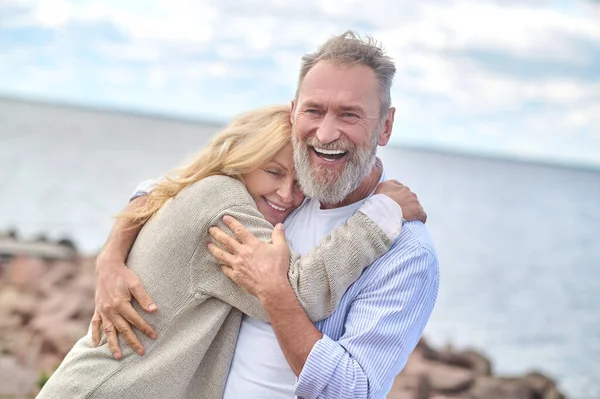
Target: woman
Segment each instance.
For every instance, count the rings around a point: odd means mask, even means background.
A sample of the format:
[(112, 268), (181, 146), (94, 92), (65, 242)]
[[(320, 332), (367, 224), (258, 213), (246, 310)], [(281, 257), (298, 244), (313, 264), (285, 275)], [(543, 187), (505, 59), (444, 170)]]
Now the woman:
[[(176, 172), (175, 176), (157, 183), (144, 207), (136, 212), (120, 216), (146, 223), (138, 236), (127, 260), (128, 266), (135, 271), (160, 310), (146, 317), (159, 336), (156, 340), (141, 337), (147, 353), (142, 358), (126, 346), (121, 361), (114, 360), (104, 337), (98, 347), (93, 347), (90, 333), (78, 341), (40, 393), (39, 398), (106, 398), (118, 396), (128, 398), (221, 398), (243, 313), (264, 321), (269, 321), (258, 300), (240, 288), (222, 273), (219, 263), (208, 250), (210, 239), (208, 228), (214, 225), (226, 229), (221, 221), (224, 215), (232, 215), (261, 240), (269, 241), (274, 227), (302, 203), (303, 195), (295, 184), (291, 144), (291, 129), (288, 107), (272, 107), (249, 112), (237, 118), (210, 142), (206, 149), (188, 166)], [(289, 281), (310, 318), (315, 321), (325, 318), (333, 311), (342, 295), (366, 267), (387, 251), (392, 241), (368, 216), (359, 211), (310, 254), (304, 257), (290, 254)], [(333, 261), (325, 264), (325, 256)]]

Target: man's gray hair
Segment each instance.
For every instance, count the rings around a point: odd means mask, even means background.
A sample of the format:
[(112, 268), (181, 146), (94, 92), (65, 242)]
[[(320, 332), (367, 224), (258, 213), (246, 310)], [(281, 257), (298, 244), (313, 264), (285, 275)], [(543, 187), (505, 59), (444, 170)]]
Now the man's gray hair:
[(381, 45), (375, 40), (371, 36), (367, 35), (363, 38), (357, 33), (353, 31), (347, 31), (341, 35), (332, 37), (321, 46), (316, 52), (307, 54), (302, 57), (302, 62), (296, 94), (297, 99), (300, 86), (303, 80), (311, 68), (320, 61), (327, 61), (335, 65), (351, 66), (359, 64), (370, 67), (376, 75), (379, 81), (381, 88), (381, 118), (385, 117), (389, 108), (391, 107), (391, 88), (396, 69), (394, 64), (390, 57), (386, 55)]

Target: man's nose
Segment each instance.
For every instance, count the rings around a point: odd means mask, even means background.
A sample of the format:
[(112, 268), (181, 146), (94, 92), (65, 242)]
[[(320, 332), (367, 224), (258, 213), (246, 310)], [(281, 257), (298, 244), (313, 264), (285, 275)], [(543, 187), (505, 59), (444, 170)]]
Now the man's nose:
[(337, 125), (337, 119), (335, 116), (328, 113), (321, 121), (317, 129), (315, 136), (321, 143), (326, 144), (333, 142), (340, 138), (340, 132)]

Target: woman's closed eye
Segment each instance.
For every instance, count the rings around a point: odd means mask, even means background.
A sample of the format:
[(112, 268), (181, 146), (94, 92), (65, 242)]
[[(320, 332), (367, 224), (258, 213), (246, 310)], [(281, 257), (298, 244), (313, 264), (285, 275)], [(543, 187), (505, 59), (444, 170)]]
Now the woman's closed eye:
[(279, 170), (275, 169), (264, 169), (266, 170), (264, 171), (273, 176), (280, 177), (284, 174)]

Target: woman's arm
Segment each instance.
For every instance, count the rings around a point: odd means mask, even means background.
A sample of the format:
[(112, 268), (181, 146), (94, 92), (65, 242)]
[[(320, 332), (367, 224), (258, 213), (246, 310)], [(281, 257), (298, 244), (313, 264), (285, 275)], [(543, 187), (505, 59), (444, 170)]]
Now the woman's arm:
[[(117, 219), (106, 243), (96, 259), (96, 279), (95, 310), (91, 324), (92, 337), (94, 345), (98, 345), (101, 337), (101, 330), (105, 332), (110, 349), (118, 360), (122, 355), (117, 336), (117, 331), (122, 335), (125, 341), (130, 346), (141, 356), (145, 350), (134, 332), (130, 323), (153, 339), (157, 335), (152, 328), (136, 311), (131, 304), (132, 298), (136, 299), (142, 308), (149, 312), (155, 312), (157, 308), (152, 299), (141, 285), (135, 273), (125, 266), (125, 262), (131, 248), (142, 226), (126, 219)], [(145, 203), (146, 197), (132, 199), (125, 210), (132, 211)]]
[[(302, 257), (292, 251), (289, 263), (288, 280), (300, 303), (312, 321), (318, 321), (330, 315), (347, 289), (360, 275), (364, 269), (388, 251), (400, 231), (402, 215), (400, 207), (387, 197), (397, 209), (396, 215), (385, 215), (396, 219), (397, 230), (392, 233), (385, 231), (366, 214), (359, 211), (329, 235), (310, 253)], [(282, 251), (271, 251), (261, 252), (259, 246), (270, 242), (273, 228), (254, 207), (248, 205), (230, 208), (224, 213), (236, 219), (246, 232), (246, 243), (242, 237), (242, 244), (254, 245), (254, 249), (244, 250), (245, 262), (264, 264), (270, 263), (269, 256), (276, 256)], [(232, 280), (225, 291), (222, 286), (214, 295), (250, 316), (267, 322), (269, 318), (256, 297), (249, 300), (246, 295), (241, 296), (231, 291), (241, 290)], [(234, 251), (237, 241), (217, 229), (213, 236), (229, 251)], [(223, 251), (214, 245), (211, 250), (225, 264), (228, 260)], [(383, 199), (379, 196), (368, 200), (364, 207), (376, 210), (380, 208), (371, 204)], [(234, 233), (239, 240), (241, 229), (234, 227)], [(270, 273), (264, 273), (260, 278), (264, 280), (269, 279)], [(256, 284), (269, 282), (261, 281)]]

